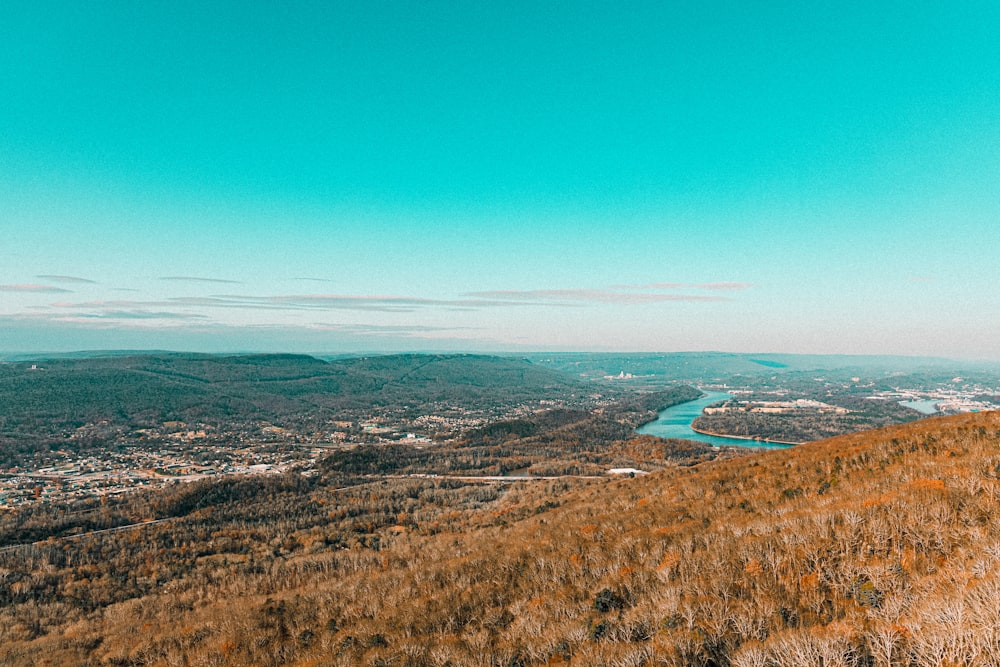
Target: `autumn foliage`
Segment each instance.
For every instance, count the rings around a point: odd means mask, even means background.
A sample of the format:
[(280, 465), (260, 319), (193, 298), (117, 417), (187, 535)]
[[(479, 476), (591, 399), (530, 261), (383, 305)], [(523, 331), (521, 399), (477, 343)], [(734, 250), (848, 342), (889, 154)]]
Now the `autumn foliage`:
[[(678, 467), (635, 479), (537, 482), (485, 487), (409, 481), (338, 492), (327, 487), (276, 490), (273, 502), (287, 502), (287, 520), (274, 513), (255, 521), (159, 525), (142, 532), (95, 537), (90, 544), (57, 543), (0, 555), (0, 663), (5, 665), (66, 664), (119, 665), (689, 665), (742, 667), (1000, 665), (1000, 414), (986, 413), (928, 420), (740, 458)], [(326, 520), (296, 522), (296, 502), (322, 507)], [(113, 591), (132, 580), (156, 582), (120, 599)], [(102, 563), (88, 557), (89, 550), (105, 555)]]

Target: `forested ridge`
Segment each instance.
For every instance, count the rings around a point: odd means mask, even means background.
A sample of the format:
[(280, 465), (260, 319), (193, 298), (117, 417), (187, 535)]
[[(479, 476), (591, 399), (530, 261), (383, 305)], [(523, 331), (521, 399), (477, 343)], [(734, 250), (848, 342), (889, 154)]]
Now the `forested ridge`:
[(1000, 415), (984, 413), (927, 420), (739, 458), (668, 468), (656, 474), (618, 481), (564, 480), (483, 486), (438, 479), (383, 479), (345, 488), (308, 479), (280, 478), (243, 482), (260, 488), (192, 486), (162, 497), (179, 518), (130, 531), (51, 542), (0, 553), (0, 660), (3, 664), (188, 665), (717, 665), (750, 666), (851, 665), (866, 666), (991, 665), (1000, 663), (1000, 524)]
[(33, 455), (61, 448), (80, 451), (140, 437), (140, 429), (160, 429), (164, 423), (195, 424), (234, 433), (265, 423), (306, 433), (321, 429), (332, 420), (358, 421), (386, 412), (398, 420), (442, 413), (489, 415), (542, 400), (580, 400), (589, 388), (573, 377), (516, 358), (466, 354), (434, 355), (403, 354), (323, 360), (308, 356), (287, 354), (223, 355), (159, 353), (85, 358), (67, 358), (0, 364), (0, 466), (24, 465)]
[(166, 420), (225, 422), (239, 416), (251, 419), (305, 419), (321, 409), (349, 411), (379, 405), (411, 405), (417, 412), (422, 404), (451, 400), (463, 405), (486, 401), (514, 401), (546, 394), (558, 396), (582, 389), (579, 382), (560, 372), (537, 367), (521, 359), (475, 355), (392, 355), (350, 358), (327, 361), (304, 355), (277, 354), (259, 355), (209, 355), (182, 353), (52, 360), (35, 363), (0, 363), (0, 399), (5, 407), (3, 418), (9, 429), (28, 419), (44, 425), (77, 425), (102, 418), (128, 425), (150, 425)]

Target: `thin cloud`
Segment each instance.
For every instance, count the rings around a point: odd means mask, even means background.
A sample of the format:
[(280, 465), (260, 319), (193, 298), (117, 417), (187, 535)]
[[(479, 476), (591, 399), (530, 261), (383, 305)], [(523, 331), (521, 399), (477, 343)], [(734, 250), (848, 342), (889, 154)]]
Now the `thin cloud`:
[(323, 294), (300, 294), (294, 295), (256, 296), (250, 295), (219, 295), (200, 297), (171, 297), (161, 300), (119, 300), (74, 302), (62, 301), (51, 304), (55, 308), (74, 309), (97, 309), (106, 308), (129, 309), (170, 308), (197, 308), (284, 311), (320, 311), (343, 310), (396, 313), (408, 313), (424, 308), (443, 308), (451, 310), (472, 310), (483, 307), (525, 305), (542, 305), (538, 304), (518, 304), (512, 301), (473, 299), (434, 299), (406, 296)]
[(627, 305), (678, 302), (712, 302), (731, 301), (731, 297), (718, 294), (693, 294), (687, 293), (623, 291), (611, 289), (541, 289), (537, 290), (499, 290), (464, 293), (460, 298), (432, 298), (402, 295), (322, 294), (253, 295), (221, 294), (206, 296), (169, 297), (157, 300), (115, 300), (76, 302), (62, 301), (51, 304), (54, 308), (99, 311), (110, 310), (123, 311), (172, 310), (178, 308), (197, 311), (216, 309), (298, 312), (319, 311), (347, 311), (393, 313), (410, 313), (428, 309), (438, 309), (450, 311), (472, 311), (489, 308), (532, 307), (561, 308), (577, 308), (592, 304), (610, 304)]
[(662, 282), (660, 283), (656, 283), (637, 285), (614, 285), (610, 286), (610, 289), (621, 290), (648, 290), (652, 289), (661, 290), (672, 290), (689, 288), (693, 285), (686, 283), (680, 283)]
[(76, 302), (68, 302), (64, 301), (53, 303), (52, 307), (72, 309), (115, 308), (169, 308), (174, 307), (253, 310), (299, 311), (319, 310), (338, 308), (365, 310), (391, 310), (387, 307), (381, 307), (376, 303), (358, 300), (343, 304), (338, 302), (300, 303), (289, 297), (171, 297), (161, 300), (119, 300)]
[(191, 313), (181, 313), (165, 311), (151, 311), (135, 310), (127, 311), (118, 310), (111, 311), (77, 314), (76, 317), (95, 319), (136, 320), (161, 319), (180, 320), (196, 320), (207, 319), (206, 315)]
[(73, 291), (49, 285), (29, 284), (11, 284), (9, 285), (0, 285), (0, 292), (40, 293), (70, 293)]
[(105, 321), (115, 321), (160, 320), (203, 321), (209, 318), (205, 315), (194, 313), (186, 313), (166, 311), (154, 311), (135, 309), (133, 310), (94, 310), (82, 312), (24, 312), (7, 316), (11, 321), (30, 321), (60, 323), (79, 323)]
[(50, 315), (55, 319), (125, 320), (150, 320), (154, 319), (185, 320), (201, 320), (208, 319), (207, 315), (197, 313), (150, 309), (158, 307), (170, 307), (176, 305), (166, 301), (157, 302), (149, 301), (115, 300), (107, 301), (102, 301), (75, 302), (60, 301), (52, 303), (51, 308), (67, 311), (77, 311), (69, 313), (54, 313)]
[(230, 295), (219, 295), (211, 298), (211, 302), (203, 305), (220, 307), (274, 310), (351, 310), (385, 312), (412, 312), (418, 307), (430, 305), (430, 300), (408, 297), (353, 295), (303, 294), (297, 295), (256, 296)]
[(728, 291), (735, 291), (744, 290), (752, 287), (752, 283), (740, 282), (727, 282), (696, 283), (681, 283), (669, 282), (653, 283), (641, 285), (618, 285), (612, 286), (612, 289), (630, 290), (689, 290)]
[(96, 281), (80, 277), (60, 275), (41, 274), (36, 276), (38, 278), (58, 282), (67, 283), (90, 284), (97, 284)]
[(51, 307), (65, 309), (89, 309), (112, 308), (126, 309), (139, 308), (144, 308), (150, 306), (164, 306), (169, 304), (169, 302), (142, 301), (128, 300), (94, 300), (92, 301), (80, 302), (58, 301), (51, 304)]
[(60, 301), (52, 303), (50, 307), (64, 309), (89, 310), (99, 309), (142, 310), (153, 308), (175, 308), (179, 307), (196, 308), (241, 308), (257, 310), (306, 310), (302, 308), (289, 308), (278, 306), (257, 306), (253, 304), (236, 303), (222, 299), (210, 297), (169, 297), (162, 300), (132, 300), (124, 299), (78, 302)]
[(607, 290), (566, 289), (556, 290), (503, 290), (466, 293), (466, 296), (498, 300), (511, 300), (525, 302), (557, 302), (562, 301), (582, 303), (619, 304), (640, 304), (666, 302), (697, 302), (730, 301), (729, 297), (709, 295), (698, 295), (667, 293), (642, 293)]
[(218, 295), (211, 297), (215, 303), (204, 305), (214, 305), (222, 307), (251, 307), (271, 309), (340, 310), (357, 310), (383, 312), (411, 312), (423, 308), (473, 309), (487, 307), (519, 305), (542, 305), (530, 303), (515, 303), (509, 300), (483, 299), (438, 299), (408, 296), (390, 295), (311, 294), (300, 294), (296, 295), (253, 296), (239, 295)]
[(164, 277), (160, 277), (159, 280), (167, 281), (180, 282), (210, 283), (213, 284), (242, 284), (242, 282), (238, 281), (222, 279), (187, 276), (168, 276)]
[(305, 327), (311, 330), (340, 332), (361, 335), (369, 335), (384, 336), (389, 335), (420, 336), (424, 334), (433, 333), (473, 330), (469, 327), (453, 327), (416, 325), (412, 326), (404, 325), (378, 325), (356, 324), (330, 324), (316, 323)]

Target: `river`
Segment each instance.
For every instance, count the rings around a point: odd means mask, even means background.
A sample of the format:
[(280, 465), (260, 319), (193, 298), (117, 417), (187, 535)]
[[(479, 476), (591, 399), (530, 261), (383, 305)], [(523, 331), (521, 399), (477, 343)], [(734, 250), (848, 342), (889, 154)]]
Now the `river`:
[(704, 392), (704, 397), (670, 407), (660, 412), (657, 419), (638, 428), (636, 433), (664, 438), (677, 438), (704, 442), (719, 446), (730, 446), (780, 448), (788, 446), (745, 439), (707, 435), (696, 432), (691, 427), (691, 423), (701, 415), (703, 408), (711, 404), (731, 398), (730, 394), (722, 392)]
[(929, 399), (927, 400), (921, 400), (899, 401), (900, 405), (914, 409), (923, 414), (928, 415), (938, 414), (939, 412), (936, 403), (942, 399)]

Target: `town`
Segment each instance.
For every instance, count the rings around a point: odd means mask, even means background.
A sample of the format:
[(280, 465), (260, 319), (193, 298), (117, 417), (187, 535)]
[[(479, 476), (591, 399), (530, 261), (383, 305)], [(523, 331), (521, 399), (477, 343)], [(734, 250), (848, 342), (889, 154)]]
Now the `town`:
[[(279, 427), (265, 421), (238, 428), (218, 428), (205, 423), (163, 422), (160, 428), (144, 428), (131, 431), (113, 427), (106, 421), (83, 425), (65, 437), (68, 444), (86, 438), (104, 442), (100, 447), (87, 447), (82, 453), (66, 446), (46, 453), (41, 466), (27, 464), (0, 469), (0, 511), (32, 503), (90, 499), (229, 475), (274, 475), (291, 471), (305, 475), (313, 474), (318, 461), (333, 452), (352, 449), (361, 445), (427, 447), (447, 442), (457, 435), (496, 421), (520, 418), (549, 410), (566, 408), (566, 401), (544, 399), (530, 404), (483, 411), (447, 405), (440, 414), (428, 414), (409, 419), (388, 408), (359, 421), (330, 419), (322, 430)], [(598, 394), (590, 398), (590, 406), (598, 411), (611, 402)]]

